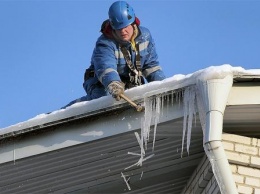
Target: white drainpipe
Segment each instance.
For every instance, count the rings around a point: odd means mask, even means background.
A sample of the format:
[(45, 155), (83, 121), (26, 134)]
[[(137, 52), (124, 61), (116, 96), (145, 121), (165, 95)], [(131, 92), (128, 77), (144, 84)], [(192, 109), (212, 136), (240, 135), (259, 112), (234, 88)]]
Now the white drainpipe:
[(227, 75), (224, 79), (199, 80), (197, 85), (200, 92), (202, 98), (202, 102), (204, 106), (206, 114), (205, 123), (206, 121), (204, 136), (204, 149), (211, 163), (213, 170), (215, 176), (219, 186), (222, 194), (238, 194), (235, 182), (231, 171), (230, 166), (223, 147), (222, 142), (223, 120), (224, 111), (226, 106), (229, 93), (233, 83), (233, 75)]

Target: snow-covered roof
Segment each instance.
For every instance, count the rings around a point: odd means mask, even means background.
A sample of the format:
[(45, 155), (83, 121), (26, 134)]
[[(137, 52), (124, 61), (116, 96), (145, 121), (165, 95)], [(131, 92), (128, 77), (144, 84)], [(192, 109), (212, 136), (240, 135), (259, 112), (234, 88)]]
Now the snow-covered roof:
[[(162, 81), (157, 81), (153, 82), (137, 87), (128, 90), (124, 93), (131, 99), (134, 100), (138, 100), (142, 99), (146, 97), (179, 89), (187, 86), (196, 84), (198, 80), (204, 80), (219, 79), (223, 78), (228, 75), (232, 75), (234, 78), (247, 77), (260, 77), (260, 69), (256, 69), (246, 70), (241, 67), (234, 67), (228, 64), (225, 64), (220, 66), (211, 66), (207, 68), (197, 71), (191, 74), (185, 75), (179, 74), (168, 78)], [(127, 103), (123, 100), (119, 101), (115, 101), (111, 96), (106, 96), (95, 100), (82, 102), (77, 103), (65, 109), (57, 110), (52, 112), (48, 114), (40, 114), (35, 117), (23, 122), (4, 128), (0, 129), (0, 136), (3, 137), (25, 130), (29, 128), (39, 129), (44, 127), (53, 125), (73, 119), (103, 112), (114, 109), (114, 108)]]
[[(98, 188), (107, 191), (108, 187), (119, 191), (123, 183), (116, 178), (121, 175), (128, 189), (135, 186), (146, 190), (152, 185), (160, 188), (157, 178), (178, 193), (201, 160), (205, 150), (212, 163), (214, 174), (221, 189), (226, 189), (221, 185), (229, 185), (227, 193), (234, 193), (235, 186), (230, 169), (224, 156), (220, 145), (222, 132), (229, 132), (233, 129), (238, 130), (242, 122), (243, 133), (258, 134), (259, 119), (260, 69), (246, 70), (241, 67), (234, 67), (226, 64), (219, 66), (212, 66), (188, 75), (175, 75), (164, 80), (150, 83), (125, 91), (126, 96), (138, 103), (142, 103), (145, 107), (145, 112), (137, 112), (133, 109), (129, 109), (129, 104), (123, 100), (115, 101), (110, 95), (88, 102), (80, 102), (62, 110), (57, 110), (48, 114), (41, 114), (31, 119), (0, 130), (1, 150), (0, 163), (20, 161), (27, 166), (19, 165), (19, 167), (27, 170), (28, 164), (37, 168), (37, 177), (35, 181), (30, 171), (26, 179), (31, 181), (23, 187), (24, 190), (38, 188), (39, 182), (44, 182), (51, 188), (67, 189), (67, 192), (77, 189), (86, 190)], [(38, 171), (45, 172), (46, 168), (53, 171), (54, 176), (47, 176), (43, 179), (38, 179)], [(97, 173), (96, 169), (101, 167), (101, 162), (104, 167), (113, 169), (110, 174), (110, 169), (104, 174), (103, 170)], [(48, 161), (57, 161), (59, 165), (47, 167), (44, 158)], [(67, 176), (71, 178), (69, 189), (62, 185), (68, 183)], [(74, 156), (80, 156), (82, 165), (75, 161)], [(180, 188), (171, 186), (181, 179)], [(54, 179), (61, 179), (57, 185), (51, 186)], [(18, 180), (16, 189), (20, 190), (21, 180)], [(146, 181), (140, 182), (145, 171)], [(143, 167), (143, 162), (149, 159), (147, 165)], [(135, 179), (139, 173), (141, 169), (141, 178)], [(127, 182), (131, 175), (131, 185)], [(199, 125), (196, 118), (199, 115)], [(71, 161), (67, 167), (67, 160)], [(40, 161), (44, 166), (38, 165)], [(15, 167), (13, 174), (17, 172)], [(8, 176), (12, 178), (8, 171)]]

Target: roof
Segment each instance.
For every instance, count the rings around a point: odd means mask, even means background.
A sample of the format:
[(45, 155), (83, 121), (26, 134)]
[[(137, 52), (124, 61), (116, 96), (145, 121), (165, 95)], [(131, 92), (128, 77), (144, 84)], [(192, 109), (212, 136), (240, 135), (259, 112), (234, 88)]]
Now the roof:
[[(185, 89), (195, 86), (198, 79), (203, 80), (222, 78), (228, 74), (233, 74), (234, 83), (229, 98), (224, 117), (224, 132), (235, 133), (250, 136), (259, 136), (260, 114), (260, 98), (256, 95), (260, 94), (260, 70), (245, 70), (240, 67), (233, 67), (229, 65), (213, 66), (189, 75), (177, 75), (160, 82), (154, 82), (126, 91), (126, 95), (138, 103), (144, 103), (147, 111), (138, 113), (124, 101), (117, 102), (109, 96), (88, 102), (78, 103), (64, 110), (58, 110), (49, 114), (43, 114), (22, 123), (0, 130), (1, 143), (0, 158), (2, 177), (4, 181), (0, 184), (1, 190), (8, 192), (22, 191), (26, 192), (50, 190), (65, 193), (74, 192), (109, 192), (113, 193), (130, 192), (155, 192), (157, 188), (161, 193), (166, 192), (180, 193), (204, 154), (203, 145), (203, 135), (199, 117), (195, 109), (189, 110), (187, 120), (187, 129), (183, 125), (185, 116), (183, 98)], [(128, 167), (138, 162), (142, 151), (140, 144), (141, 130), (150, 129), (147, 134), (151, 134), (144, 156), (149, 158), (143, 162), (141, 166), (136, 165), (128, 169)], [(127, 180), (130, 176), (129, 186), (132, 190), (129, 191), (126, 183), (121, 176), (121, 171)], [(155, 144), (153, 152), (153, 140), (156, 122), (157, 123)], [(15, 161), (16, 168), (12, 167)], [(184, 142), (183, 135), (186, 130)]]
[[(247, 81), (259, 81), (260, 69), (245, 70), (241, 67), (233, 67), (227, 64), (219, 66), (212, 66), (205, 69), (200, 70), (192, 74), (184, 75), (175, 75), (162, 81), (158, 81), (149, 83), (126, 91), (127, 96), (134, 101), (142, 103), (145, 97), (169, 92), (170, 91), (175, 91), (191, 85), (195, 85), (198, 79), (202, 79), (204, 80), (218, 78), (222, 78), (228, 74), (232, 74), (234, 78), (234, 82)], [(23, 132), (42, 128), (46, 126), (50, 126), (62, 123), (72, 120), (76, 120), (81, 118), (106, 112), (119, 108), (129, 106), (125, 101), (116, 101), (109, 96), (106, 96), (95, 100), (83, 102), (78, 103), (71, 106), (66, 109), (62, 109), (54, 111), (50, 113), (45, 114), (45, 113), (39, 115), (26, 121), (4, 128), (0, 129), (0, 138), (13, 135), (17, 133), (21, 133)]]

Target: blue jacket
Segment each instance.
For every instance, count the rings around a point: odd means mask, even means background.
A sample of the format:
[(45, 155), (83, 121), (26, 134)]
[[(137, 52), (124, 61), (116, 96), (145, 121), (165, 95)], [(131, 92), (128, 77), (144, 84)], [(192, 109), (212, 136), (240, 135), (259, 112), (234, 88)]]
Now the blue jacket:
[[(106, 87), (113, 81), (121, 81), (121, 77), (127, 78), (129, 74), (130, 70), (126, 63), (126, 62), (117, 42), (113, 39), (108, 38), (104, 35), (102, 35), (98, 38), (91, 60), (91, 64), (94, 68), (95, 74), (101, 83)], [(144, 27), (139, 26), (139, 34), (135, 40), (136, 44), (139, 44), (140, 53), (141, 61), (141, 69), (144, 76), (148, 82), (155, 81), (164, 80), (165, 76), (159, 64), (154, 41), (148, 29)], [(132, 63), (135, 64), (135, 59), (136, 55), (129, 41), (125, 46), (127, 47), (131, 54)]]
[[(87, 95), (80, 98), (72, 101), (67, 105), (61, 108), (65, 108), (77, 102), (83, 101), (87, 101), (99, 98), (103, 96), (107, 95), (106, 87), (113, 81), (122, 81), (124, 82), (130, 79), (129, 74), (131, 70), (130, 70), (120, 49), (119, 44), (112, 36), (112, 31), (111, 27), (108, 22), (105, 21), (102, 25), (103, 30), (103, 25), (106, 25), (106, 29), (101, 31), (104, 33), (98, 38), (92, 55), (90, 67), (86, 70), (83, 86), (87, 94)], [(154, 42), (150, 33), (148, 29), (144, 27), (139, 26), (139, 20), (137, 20), (138, 30), (139, 34), (135, 39), (135, 43), (139, 45), (141, 71), (143, 76), (147, 82), (155, 81), (159, 81), (165, 79), (165, 76), (159, 64), (155, 46)], [(130, 53), (132, 64), (136, 65), (136, 53), (132, 46), (130, 42), (125, 42), (124, 45)]]
[[(130, 70), (127, 64), (118, 42), (114, 39), (104, 34), (102, 34), (98, 39), (92, 55), (90, 68), (95, 72), (95, 78), (86, 81), (83, 85), (88, 95), (92, 95), (92, 90), (94, 89), (94, 85), (99, 81), (105, 89), (113, 81), (121, 81), (129, 79)], [(148, 29), (142, 26), (138, 26), (139, 35), (135, 39), (135, 43), (139, 45), (140, 58), (142, 75), (146, 80), (148, 82), (155, 81), (159, 81), (165, 79), (165, 76), (159, 64), (154, 41)], [(130, 53), (131, 59), (133, 64), (135, 64), (136, 53), (132, 46), (130, 42), (125, 42), (124, 45)]]

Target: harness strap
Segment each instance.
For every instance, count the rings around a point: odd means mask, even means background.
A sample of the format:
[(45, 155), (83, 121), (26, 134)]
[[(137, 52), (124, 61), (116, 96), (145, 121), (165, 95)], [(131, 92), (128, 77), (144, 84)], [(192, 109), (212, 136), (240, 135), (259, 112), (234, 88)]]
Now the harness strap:
[(121, 49), (121, 50), (123, 54), (127, 64), (130, 70), (135, 74), (134, 76), (130, 74), (129, 73), (130, 81), (130, 82), (134, 84), (135, 85), (142, 85), (143, 81), (142, 82), (142, 77), (141, 64), (140, 59), (139, 46), (137, 43), (136, 48), (136, 68), (133, 64), (130, 58), (129, 52), (127, 51), (126, 47), (122, 46)]
[(138, 75), (138, 72), (131, 61), (129, 54), (126, 48), (127, 47), (122, 46), (121, 49), (121, 50), (123, 54), (127, 64), (130, 70), (137, 75)]
[[(140, 55), (139, 48), (139, 44), (136, 44), (136, 67), (139, 73), (140, 74), (141, 72), (141, 68)], [(140, 75), (138, 75), (140, 76), (142, 75)]]

